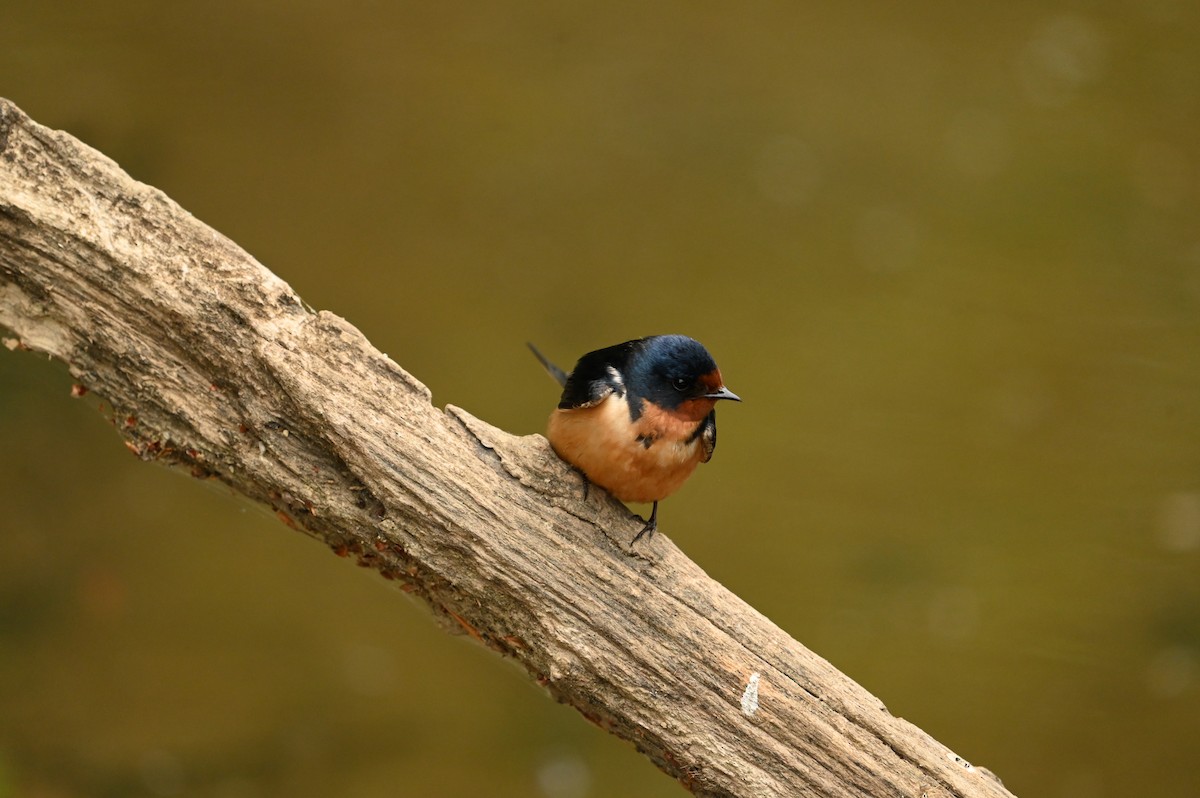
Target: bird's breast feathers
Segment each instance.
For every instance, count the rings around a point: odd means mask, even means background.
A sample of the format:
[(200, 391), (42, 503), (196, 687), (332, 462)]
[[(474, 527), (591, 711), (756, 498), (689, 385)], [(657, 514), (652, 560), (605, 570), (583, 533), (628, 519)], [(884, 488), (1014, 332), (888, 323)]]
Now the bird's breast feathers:
[(549, 422), (548, 439), (558, 454), (584, 472), (588, 479), (604, 488), (622, 501), (649, 502), (661, 500), (679, 488), (700, 463), (709, 459), (715, 439), (715, 425), (710, 416), (713, 403), (674, 411), (665, 410), (649, 402), (643, 402), (636, 421), (632, 419), (627, 394), (613, 392), (593, 406), (555, 410)]

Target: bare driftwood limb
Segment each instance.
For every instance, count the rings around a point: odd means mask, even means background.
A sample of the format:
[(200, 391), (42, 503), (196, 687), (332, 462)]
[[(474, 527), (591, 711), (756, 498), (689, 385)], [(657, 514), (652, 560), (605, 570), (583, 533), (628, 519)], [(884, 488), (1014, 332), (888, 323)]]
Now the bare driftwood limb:
[(183, 467), (274, 508), (282, 520), (375, 569), (426, 601), (445, 622), (518, 662), (554, 696), (603, 728), (628, 741), (696, 794), (743, 796), (1010, 796), (987, 770), (973, 767), (913, 725), (888, 713), (884, 704), (703, 573), (663, 535), (636, 554), (626, 546), (640, 525), (599, 489), (584, 500), (578, 475), (555, 457), (542, 436), (513, 437), (456, 408), (432, 407), (428, 390), (338, 316), (309, 309), (287, 284), (159, 191), (130, 179), (116, 164), (68, 135), (39, 126), (8, 101), (0, 100), (0, 324), (13, 331), (7, 346), (47, 353), (65, 362), (78, 382), (110, 401), (125, 445), (142, 459)]

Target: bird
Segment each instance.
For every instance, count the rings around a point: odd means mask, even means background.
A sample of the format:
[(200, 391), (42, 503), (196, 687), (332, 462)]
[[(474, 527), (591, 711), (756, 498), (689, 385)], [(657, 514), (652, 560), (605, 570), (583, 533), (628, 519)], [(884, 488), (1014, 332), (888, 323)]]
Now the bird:
[(547, 424), (547, 437), (555, 453), (585, 475), (585, 485), (595, 483), (623, 502), (653, 503), (651, 515), (629, 545), (657, 531), (658, 502), (675, 492), (701, 463), (711, 460), (717, 441), (715, 406), (721, 400), (742, 401), (724, 385), (722, 374), (703, 344), (685, 335), (653, 335), (596, 350), (581, 356), (569, 374), (556, 366), (531, 343), (528, 347), (563, 389), (560, 400)]

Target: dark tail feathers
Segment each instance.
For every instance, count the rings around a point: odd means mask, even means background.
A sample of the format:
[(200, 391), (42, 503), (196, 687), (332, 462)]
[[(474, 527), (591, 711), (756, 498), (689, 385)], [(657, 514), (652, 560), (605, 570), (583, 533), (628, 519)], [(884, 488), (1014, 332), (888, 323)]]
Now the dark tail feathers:
[(558, 383), (561, 387), (565, 387), (567, 381), (568, 375), (561, 369), (548, 360), (533, 344), (527, 342), (527, 346), (537, 358), (546, 370)]

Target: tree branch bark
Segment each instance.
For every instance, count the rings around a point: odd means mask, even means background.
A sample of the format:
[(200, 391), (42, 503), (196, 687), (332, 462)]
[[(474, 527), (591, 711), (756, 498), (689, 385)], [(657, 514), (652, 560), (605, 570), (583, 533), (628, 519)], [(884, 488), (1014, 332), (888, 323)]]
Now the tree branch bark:
[(157, 190), (134, 181), (112, 161), (66, 134), (42, 127), (0, 98), (0, 323), (14, 332), (7, 346), (44, 352), (64, 361), (78, 382), (110, 401), (125, 445), (141, 459), (182, 467), (272, 507), (283, 520), (421, 597), (444, 622), (518, 662), (556, 698), (646, 754), (656, 765), (701, 796), (1010, 796), (990, 772), (970, 765), (914, 726), (889, 714), (881, 702), (706, 575), (664, 536), (634, 553), (627, 545), (639, 526), (622, 506), (597, 489), (584, 501), (579, 477), (553, 454), (542, 436), (513, 437), (454, 407), (433, 408), (428, 390), (335, 314), (311, 311), (287, 284)]

